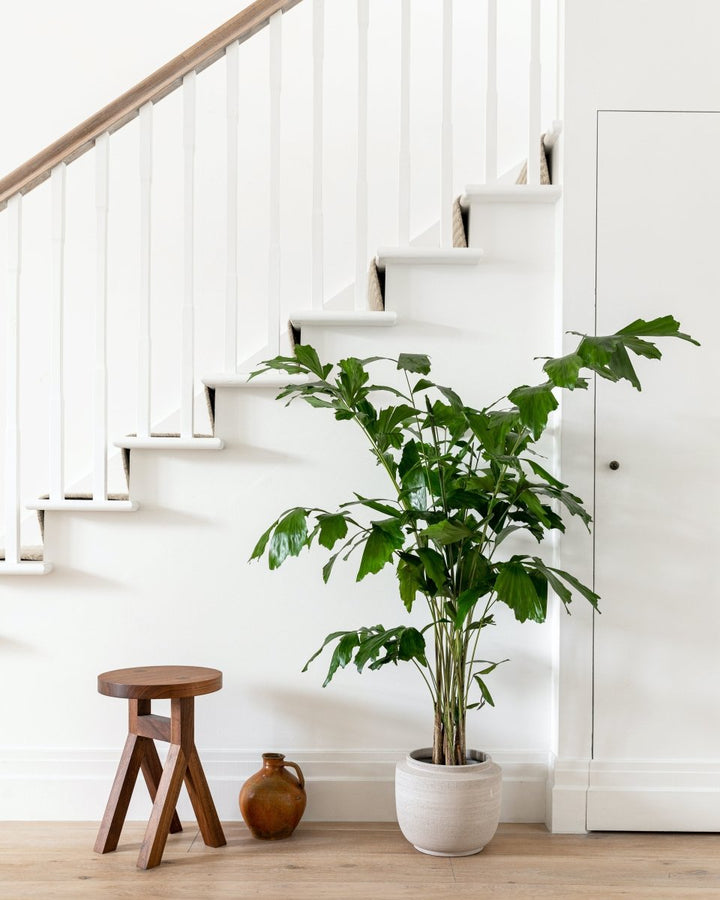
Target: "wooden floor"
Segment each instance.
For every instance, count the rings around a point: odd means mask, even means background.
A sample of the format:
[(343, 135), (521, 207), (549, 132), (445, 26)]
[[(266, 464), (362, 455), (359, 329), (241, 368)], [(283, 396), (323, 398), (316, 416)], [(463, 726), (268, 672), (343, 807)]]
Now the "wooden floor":
[(677, 898), (720, 898), (720, 835), (619, 834), (612, 833), (575, 836), (549, 835), (542, 825), (502, 825), (493, 840), (480, 855), (456, 859), (436, 858), (417, 853), (402, 837), (394, 824), (302, 824), (290, 840), (274, 843), (255, 841), (239, 822), (226, 825), (227, 847), (206, 849), (193, 826), (169, 838), (162, 866), (148, 871), (136, 870), (135, 863), (143, 831), (141, 823), (127, 824), (117, 851), (100, 857), (92, 852), (97, 823), (5, 823), (0, 823), (0, 897), (6, 900), (69, 898), (173, 898), (198, 900), (260, 898), (279, 900), (407, 900), (479, 900), (483, 898), (549, 898), (553, 900), (626, 897), (630, 900)]

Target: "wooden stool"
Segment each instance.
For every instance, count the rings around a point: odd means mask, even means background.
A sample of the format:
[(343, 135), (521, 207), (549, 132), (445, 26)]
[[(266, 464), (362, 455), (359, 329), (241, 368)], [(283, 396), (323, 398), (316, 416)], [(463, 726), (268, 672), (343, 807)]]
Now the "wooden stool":
[[(156, 666), (121, 669), (98, 675), (98, 691), (104, 695), (129, 699), (129, 732), (94, 848), (97, 853), (107, 853), (116, 849), (138, 773), (141, 767), (153, 803), (153, 807), (137, 862), (138, 868), (149, 869), (160, 863), (169, 832), (180, 832), (182, 828), (175, 810), (181, 786), (184, 779), (204, 842), (207, 846), (218, 847), (225, 845), (226, 841), (194, 743), (194, 697), (214, 692), (222, 688), (222, 672), (212, 668), (181, 666)], [(171, 699), (171, 718), (151, 714), (152, 699)], [(163, 770), (153, 739), (169, 742), (170, 746)]]

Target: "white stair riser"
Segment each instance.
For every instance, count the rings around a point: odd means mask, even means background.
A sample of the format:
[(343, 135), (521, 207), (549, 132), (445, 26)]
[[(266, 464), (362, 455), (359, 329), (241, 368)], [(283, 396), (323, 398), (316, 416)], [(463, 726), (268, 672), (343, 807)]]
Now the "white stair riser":
[(541, 363), (532, 361), (534, 356), (552, 354), (554, 347), (553, 321), (547, 317), (553, 301), (552, 261), (554, 251), (549, 247), (550, 266), (513, 266), (487, 259), (478, 267), (414, 266), (388, 266), (386, 277), (386, 305), (399, 315), (396, 329), (326, 328), (308, 325), (303, 328), (303, 341), (315, 347), (324, 360), (351, 354), (362, 358), (374, 355), (396, 355), (401, 352), (431, 353), (434, 377), (443, 383), (466, 389), (468, 402), (482, 404), (491, 402), (507, 390), (522, 383), (536, 382), (542, 378)]
[(552, 272), (554, 265), (555, 227), (557, 204), (522, 203), (513, 201), (489, 203), (474, 201), (469, 204), (469, 247), (483, 247), (488, 263), (506, 262), (524, 267), (530, 266)]

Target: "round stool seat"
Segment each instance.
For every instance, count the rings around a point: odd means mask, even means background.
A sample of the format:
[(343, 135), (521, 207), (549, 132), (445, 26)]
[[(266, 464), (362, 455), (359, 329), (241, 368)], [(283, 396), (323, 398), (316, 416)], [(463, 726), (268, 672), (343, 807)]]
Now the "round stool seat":
[(129, 699), (173, 699), (193, 697), (219, 691), (222, 686), (222, 672), (213, 668), (190, 666), (151, 666), (120, 669), (106, 672), (98, 676), (98, 692), (108, 696)]

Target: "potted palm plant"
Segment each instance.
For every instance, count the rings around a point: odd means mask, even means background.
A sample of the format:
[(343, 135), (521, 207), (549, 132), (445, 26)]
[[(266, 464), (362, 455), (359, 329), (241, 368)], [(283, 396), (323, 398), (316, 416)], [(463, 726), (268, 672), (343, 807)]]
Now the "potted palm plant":
[[(405, 662), (415, 667), (428, 693), (432, 712), (432, 747), (415, 751), (397, 766), (396, 787), (398, 819), (404, 834), (419, 850), (444, 856), (477, 853), (494, 834), (499, 818), (501, 772), (485, 753), (466, 747), (467, 712), (495, 704), (487, 680), (500, 663), (483, 658), (483, 632), (494, 623), (494, 610), (500, 603), (510, 608), (518, 621), (544, 622), (551, 591), (567, 609), (577, 594), (597, 609), (598, 595), (569, 572), (550, 565), (539, 555), (507, 552), (506, 540), (515, 532), (527, 532), (541, 544), (551, 530), (564, 530), (563, 513), (579, 517), (589, 529), (591, 518), (579, 497), (541, 464), (534, 449), (557, 405), (556, 390), (587, 389), (589, 373), (615, 382), (624, 379), (641, 388), (629, 354), (659, 360), (661, 353), (652, 338), (672, 337), (696, 343), (670, 315), (648, 321), (638, 319), (610, 336), (580, 335), (576, 350), (560, 358), (544, 358), (544, 381), (515, 388), (501, 401), (479, 410), (466, 405), (456, 391), (430, 380), (430, 358), (419, 354), (401, 354), (396, 358), (344, 359), (335, 364), (323, 362), (311, 346), (297, 345), (291, 357), (279, 356), (262, 364), (255, 375), (272, 370), (309, 377), (307, 382), (288, 385), (277, 396), (289, 402), (300, 399), (362, 429), (376, 462), (386, 472), (390, 499), (369, 498), (360, 493), (333, 510), (299, 506), (284, 511), (261, 536), (250, 558), (267, 557), (271, 570), (316, 543), (330, 554), (321, 572), (326, 583), (338, 559), (359, 558), (357, 581), (392, 565), (396, 574), (399, 600), (408, 613), (421, 603), (425, 611), (425, 625), (373, 625), (330, 633), (304, 669), (326, 649), (331, 653), (325, 686), (339, 669), (353, 663), (359, 672)], [(371, 382), (369, 369), (390, 363), (395, 369), (391, 384)]]

